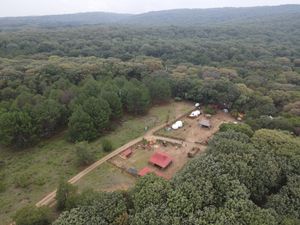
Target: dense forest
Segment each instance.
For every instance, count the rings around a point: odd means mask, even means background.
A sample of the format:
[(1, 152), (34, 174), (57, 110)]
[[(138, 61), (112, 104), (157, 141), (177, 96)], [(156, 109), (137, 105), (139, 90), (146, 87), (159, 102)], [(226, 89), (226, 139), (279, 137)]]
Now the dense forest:
[[(152, 105), (167, 102), (171, 99), (192, 101), (228, 109), (233, 116), (244, 115), (244, 124), (237, 126), (222, 126), (219, 133), (210, 141), (207, 151), (192, 161), (170, 181), (150, 175), (139, 180), (135, 187), (127, 192), (99, 193), (88, 191), (78, 194), (69, 184), (61, 184), (62, 196), (66, 197), (59, 207), (59, 211), (64, 211), (54, 224), (133, 224), (137, 225), (180, 224), (300, 224), (300, 142), (299, 138), (300, 132), (300, 6), (287, 6), (234, 9), (178, 10), (155, 12), (138, 15), (124, 15), (97, 13), (44, 17), (0, 18), (0, 144), (15, 152), (23, 151), (66, 129), (65, 139), (71, 142), (91, 141), (113, 130), (125, 113), (136, 116), (145, 114)], [(52, 219), (47, 208), (27, 207), (16, 213), (16, 224), (49, 224)], [(0, 178), (4, 177), (1, 170), (5, 169), (5, 161), (0, 161)], [(0, 195), (5, 182), (0, 180)]]

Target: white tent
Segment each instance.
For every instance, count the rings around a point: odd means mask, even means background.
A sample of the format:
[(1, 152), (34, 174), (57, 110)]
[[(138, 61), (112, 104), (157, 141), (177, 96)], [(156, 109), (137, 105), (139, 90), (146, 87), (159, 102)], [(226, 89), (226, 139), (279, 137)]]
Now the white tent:
[(201, 112), (200, 110), (195, 110), (197, 111), (193, 111), (189, 116), (190, 117), (196, 117), (200, 116)]
[(176, 130), (182, 127), (183, 127), (183, 122), (182, 121), (178, 121), (172, 125), (172, 129)]

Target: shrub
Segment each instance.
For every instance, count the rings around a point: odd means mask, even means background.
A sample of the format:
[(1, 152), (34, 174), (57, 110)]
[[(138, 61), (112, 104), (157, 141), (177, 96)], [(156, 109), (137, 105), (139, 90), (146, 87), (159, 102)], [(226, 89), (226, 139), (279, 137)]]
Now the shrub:
[(65, 181), (61, 181), (57, 190), (56, 195), (57, 205), (57, 209), (61, 211), (71, 207), (70, 206), (75, 198), (76, 198), (77, 192), (77, 188), (69, 183)]
[(27, 206), (17, 211), (13, 217), (13, 218), (16, 223), (16, 225), (46, 225), (51, 224), (52, 218), (51, 212), (49, 208), (47, 207), (42, 207), (38, 208), (34, 206)]
[(113, 147), (111, 141), (107, 140), (108, 139), (103, 139), (102, 142), (102, 147), (105, 152), (109, 152), (112, 151)]
[(78, 166), (85, 166), (89, 165), (94, 162), (94, 156), (90, 153), (87, 150), (87, 145), (84, 143), (80, 143), (76, 145), (76, 152), (77, 162)]
[(32, 178), (31, 174), (27, 173), (24, 173), (18, 176), (14, 179), (14, 183), (17, 188), (26, 188), (30, 185), (32, 184), (31, 176)]
[(246, 124), (239, 124), (229, 123), (225, 123), (220, 126), (220, 130), (221, 132), (225, 132), (229, 130), (234, 130), (232, 131), (243, 133), (250, 137), (252, 137), (254, 133), (250, 126)]
[(177, 102), (183, 101), (182, 100), (182, 98), (180, 97), (176, 97), (173, 99)]
[(205, 114), (209, 114), (213, 115), (216, 114), (216, 110), (209, 106), (205, 106), (203, 110)]

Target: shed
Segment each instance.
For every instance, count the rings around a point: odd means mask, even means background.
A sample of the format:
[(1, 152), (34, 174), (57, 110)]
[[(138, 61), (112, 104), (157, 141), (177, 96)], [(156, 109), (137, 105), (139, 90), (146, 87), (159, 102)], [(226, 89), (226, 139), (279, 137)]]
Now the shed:
[(172, 162), (172, 161), (171, 157), (164, 153), (160, 152), (157, 152), (153, 154), (150, 159), (149, 162), (150, 163), (164, 169), (168, 167)]
[(211, 128), (211, 124), (209, 120), (202, 119), (204, 120), (201, 120), (199, 124), (201, 127), (210, 128)]
[(132, 149), (128, 148), (130, 149), (127, 149), (120, 154), (121, 158), (127, 159), (128, 158), (132, 155), (133, 152)]
[(165, 178), (163, 174), (160, 173), (155, 171), (152, 169), (148, 167), (145, 167), (139, 171), (138, 175), (140, 176), (144, 176), (150, 173), (153, 173), (158, 176)]
[(133, 175), (133, 176), (137, 176), (138, 174), (137, 170), (134, 168), (128, 168), (127, 171), (129, 173)]

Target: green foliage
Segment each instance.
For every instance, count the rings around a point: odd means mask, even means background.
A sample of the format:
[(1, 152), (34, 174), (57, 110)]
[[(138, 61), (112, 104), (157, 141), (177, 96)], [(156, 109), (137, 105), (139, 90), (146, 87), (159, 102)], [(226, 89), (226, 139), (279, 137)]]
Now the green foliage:
[(124, 89), (126, 93), (126, 97), (125, 104), (127, 111), (134, 114), (145, 114), (147, 111), (150, 105), (150, 95), (148, 89), (143, 85), (138, 82), (132, 83), (134, 82), (130, 82), (125, 85)]
[(228, 123), (224, 123), (220, 126), (219, 130), (222, 132), (225, 132), (229, 130), (234, 130), (232, 131), (243, 133), (250, 137), (252, 137), (254, 133), (250, 126), (246, 124), (238, 123), (240, 124)]
[(35, 135), (35, 129), (32, 118), (25, 112), (8, 112), (0, 115), (0, 143), (4, 145), (10, 145), (19, 148), (23, 148), (28, 146), (32, 144), (36, 138)]
[(283, 155), (293, 157), (300, 154), (299, 150), (300, 148), (300, 141), (299, 139), (292, 136), (290, 134), (279, 131), (273, 130), (262, 129), (255, 132), (253, 138), (252, 136), (252, 140), (255, 146), (260, 149), (267, 149), (274, 152), (279, 155)]
[(101, 132), (102, 131), (108, 127), (111, 110), (108, 103), (104, 100), (100, 98), (91, 97), (86, 99), (82, 105), (83, 110), (91, 117), (93, 123), (95, 128), (99, 131)]
[(92, 194), (92, 199), (90, 194), (87, 195), (85, 191), (84, 196), (81, 200), (80, 205), (77, 205), (77, 207), (63, 213), (61, 215), (55, 222), (54, 225), (73, 225), (96, 224), (102, 224), (104, 225), (115, 224), (117, 225), (121, 218), (126, 212), (126, 204), (124, 199), (121, 193), (116, 192), (116, 193), (97, 193)]
[(33, 114), (35, 120), (38, 125), (38, 131), (42, 137), (48, 137), (54, 134), (57, 128), (63, 125), (65, 120), (66, 114), (65, 109), (62, 105), (57, 102), (53, 100), (49, 99), (49, 100), (44, 101), (39, 104), (35, 106)]
[(32, 206), (27, 206), (23, 208), (22, 208), (16, 212), (13, 218), (16, 223), (16, 225), (50, 225), (53, 219), (50, 208), (45, 207), (45, 206), (37, 208), (38, 207)]
[(76, 150), (77, 164), (80, 166), (87, 166), (94, 162), (95, 160), (93, 155), (90, 152), (89, 153), (87, 148), (88, 148), (86, 143), (78, 143), (76, 146)]
[(215, 109), (210, 106), (205, 106), (203, 110), (204, 113), (207, 114), (215, 115), (217, 113)]
[(164, 102), (168, 101), (171, 97), (171, 90), (170, 85), (167, 79), (162, 77), (159, 76), (161, 75), (157, 75), (157, 77), (153, 77), (151, 76), (147, 77), (143, 80), (144, 84), (148, 87), (152, 101), (160, 103), (160, 102)]
[(153, 205), (153, 206), (162, 204), (166, 201), (168, 193), (171, 189), (171, 187), (169, 183), (162, 178), (156, 176), (156, 175), (151, 174), (147, 176), (140, 179), (139, 180), (132, 191), (132, 199), (134, 207), (137, 212), (140, 212), (149, 205)]
[(300, 185), (299, 187), (300, 181), (300, 176), (298, 175), (293, 175), (295, 176), (288, 177), (287, 184), (283, 186), (279, 193), (269, 196), (267, 204), (267, 207), (275, 209), (278, 214), (284, 217), (296, 218), (299, 222), (300, 218)]
[(103, 139), (101, 143), (102, 143), (102, 147), (103, 151), (108, 152), (112, 151), (113, 150), (113, 146), (111, 141), (107, 139)]
[(111, 91), (104, 91), (101, 95), (108, 103), (110, 107), (111, 111), (111, 119), (120, 119), (122, 117), (123, 113), (123, 108), (121, 100), (117, 94)]
[(73, 142), (78, 142), (88, 140), (92, 140), (96, 138), (97, 134), (97, 130), (94, 124), (94, 122), (91, 116), (82, 109), (82, 107), (77, 107), (70, 118), (69, 121), (68, 128), (69, 126), (69, 139)]
[(65, 181), (62, 180), (59, 184), (59, 185), (56, 192), (56, 199), (57, 203), (56, 204), (56, 208), (60, 211), (67, 210), (65, 209), (72, 208), (75, 197), (76, 199), (77, 192), (77, 188), (69, 183)]

